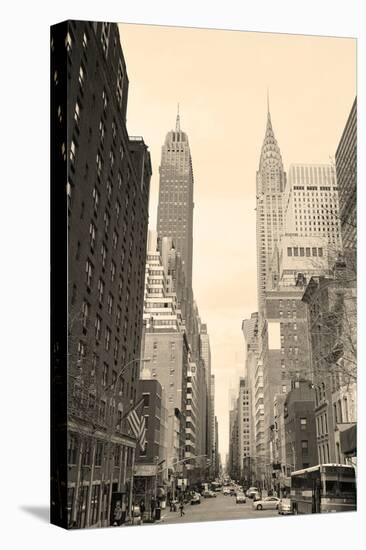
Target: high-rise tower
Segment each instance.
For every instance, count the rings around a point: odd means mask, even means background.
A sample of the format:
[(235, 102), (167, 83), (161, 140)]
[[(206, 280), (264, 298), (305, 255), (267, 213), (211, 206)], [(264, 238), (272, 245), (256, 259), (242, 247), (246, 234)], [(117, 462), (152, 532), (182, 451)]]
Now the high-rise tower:
[(187, 134), (180, 129), (180, 118), (178, 109), (175, 131), (168, 131), (162, 150), (161, 164), (159, 169), (160, 177), (157, 231), (160, 238), (165, 237), (172, 237), (175, 248), (181, 255), (187, 288), (192, 289), (193, 228), (193, 174), (191, 156)]
[(264, 301), (264, 295), (266, 288), (268, 271), (273, 251), (283, 231), (284, 222), (283, 213), (283, 193), (286, 182), (286, 175), (284, 171), (280, 149), (277, 143), (272, 126), (271, 117), (268, 105), (266, 133), (262, 147), (259, 166), (257, 173), (257, 180), (256, 189), (257, 195), (256, 199), (257, 251), (257, 275), (258, 279), (257, 284), (258, 302), (259, 314), (263, 313)]

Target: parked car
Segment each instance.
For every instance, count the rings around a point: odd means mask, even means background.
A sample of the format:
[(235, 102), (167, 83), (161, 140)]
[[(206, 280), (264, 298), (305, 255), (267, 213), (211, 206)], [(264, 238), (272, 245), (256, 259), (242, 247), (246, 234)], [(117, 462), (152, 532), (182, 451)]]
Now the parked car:
[(191, 497), (191, 505), (196, 504), (200, 504), (201, 500), (199, 493), (195, 492)]
[(259, 492), (258, 488), (254, 486), (252, 486), (247, 490), (246, 495), (249, 498), (253, 498), (254, 495)]
[(227, 487), (225, 486), (223, 490), (223, 495), (228, 496), (226, 495), (230, 495), (230, 491), (229, 487)]
[(235, 487), (231, 487), (230, 490), (230, 496), (236, 496), (236, 491)]
[(278, 513), (282, 515), (289, 514), (293, 514), (293, 510), (292, 503), (290, 498), (282, 498), (280, 501), (278, 508)]
[(210, 493), (210, 497), (212, 498), (216, 498), (217, 496), (215, 491), (210, 490), (209, 493)]
[(246, 498), (244, 494), (245, 493), (237, 493), (236, 498), (236, 504), (242, 503), (246, 503)]
[(214, 491), (209, 490), (205, 490), (204, 492), (203, 490), (202, 496), (205, 498), (209, 498), (216, 497), (216, 493), (212, 492)]
[(276, 497), (270, 496), (257, 501), (253, 501), (253, 508), (256, 510), (261, 510), (278, 509), (279, 507), (280, 499)]

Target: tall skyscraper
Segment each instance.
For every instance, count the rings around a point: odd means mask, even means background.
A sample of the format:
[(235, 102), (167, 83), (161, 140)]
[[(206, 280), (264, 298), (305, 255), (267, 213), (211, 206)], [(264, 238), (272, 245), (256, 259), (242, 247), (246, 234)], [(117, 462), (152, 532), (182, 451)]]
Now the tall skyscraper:
[(168, 132), (162, 149), (161, 164), (159, 169), (160, 175), (159, 196), (157, 229), (159, 237), (172, 237), (175, 248), (180, 253), (183, 265), (187, 288), (192, 289), (193, 230), (193, 187), (194, 183), (191, 156), (187, 134), (181, 130), (179, 111), (178, 111), (175, 130)]
[(259, 313), (262, 314), (264, 305), (264, 295), (266, 288), (268, 271), (271, 259), (275, 246), (283, 232), (284, 221), (283, 210), (283, 193), (286, 182), (286, 175), (284, 171), (280, 149), (277, 143), (272, 126), (270, 111), (268, 107), (266, 133), (262, 147), (259, 166), (257, 173), (256, 184), (256, 216), (257, 238), (257, 281), (258, 303)]
[(211, 457), (213, 445), (212, 436), (212, 432), (210, 428), (212, 424), (212, 416), (214, 412), (212, 407), (210, 387), (211, 381), (211, 357), (210, 342), (206, 324), (201, 324), (200, 331), (200, 357), (204, 363), (206, 394), (206, 409), (205, 413), (206, 427), (206, 452), (208, 457)]
[(255, 415), (256, 417), (255, 400), (255, 384), (256, 380), (255, 376), (258, 358), (258, 313), (256, 312), (251, 314), (251, 318), (242, 321), (242, 330), (244, 335), (246, 347), (246, 358), (245, 362), (246, 370), (246, 375), (249, 393), (250, 409), (250, 428), (250, 457), (255, 458), (256, 454), (256, 446), (255, 442), (256, 432)]
[(339, 193), (339, 205), (343, 245), (345, 249), (349, 249), (356, 250), (357, 242), (357, 97), (354, 102), (341, 138), (335, 155), (336, 161), (336, 170)]
[(208, 458), (211, 459), (211, 475), (214, 475), (215, 467), (215, 451), (216, 447), (215, 428), (215, 375), (211, 374), (210, 381), (210, 414), (209, 418), (210, 420), (210, 424), (209, 429), (211, 433), (211, 456)]
[(250, 393), (248, 385), (247, 378), (240, 378), (239, 386), (238, 409), (238, 436), (239, 458), (239, 464), (241, 479), (246, 478), (246, 481), (249, 481), (249, 477), (245, 467), (246, 459), (250, 457), (250, 430), (251, 412)]

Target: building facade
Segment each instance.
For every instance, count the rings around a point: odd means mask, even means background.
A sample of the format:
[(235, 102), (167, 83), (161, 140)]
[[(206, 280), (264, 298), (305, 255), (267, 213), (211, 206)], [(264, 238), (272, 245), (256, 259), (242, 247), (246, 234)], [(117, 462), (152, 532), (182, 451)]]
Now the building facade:
[(150, 369), (146, 368), (142, 371), (138, 386), (138, 396), (139, 400), (143, 400), (141, 413), (144, 419), (146, 431), (146, 443), (143, 449), (140, 445), (137, 445), (134, 470), (134, 486), (133, 495), (135, 504), (144, 502), (146, 512), (150, 514), (152, 501), (165, 497), (167, 489), (167, 470), (166, 465), (167, 453), (166, 438), (164, 432), (166, 430), (165, 405), (165, 396), (161, 385), (157, 380), (152, 378)]
[(333, 261), (342, 247), (341, 227), (339, 213), (338, 186), (334, 167), (330, 165), (292, 164), (289, 169), (284, 201), (286, 233), (295, 233), (300, 236), (307, 237), (326, 237), (328, 246), (328, 255), (332, 255)]
[[(113, 495), (117, 494), (125, 515), (129, 513), (132, 499), (133, 475), (136, 442), (125, 416), (137, 399), (142, 318), (148, 207), (151, 172), (150, 155), (143, 139), (129, 137), (126, 126), (126, 114), (129, 83), (117, 24), (70, 21), (54, 27), (51, 41), (52, 57), (61, 54), (54, 49), (63, 47), (67, 70), (52, 63), (53, 76), (52, 113), (57, 125), (67, 120), (67, 137), (58, 147), (67, 170), (66, 192), (68, 220), (68, 297), (69, 327), (68, 374), (69, 385), (68, 404), (68, 527), (82, 527), (110, 525)], [(67, 90), (67, 104), (62, 102), (59, 90)], [(61, 41), (55, 33), (64, 33)]]
[(286, 398), (284, 406), (285, 439), (286, 443), (286, 457), (287, 467), (294, 471), (319, 464), (316, 438), (315, 417), (315, 393), (312, 384), (307, 380), (303, 380), (299, 379), (292, 382), (292, 387)]
[[(357, 448), (356, 435), (357, 421), (356, 402), (357, 372), (356, 290), (354, 277), (350, 276), (346, 263), (341, 260), (337, 263), (333, 278), (321, 277), (311, 279), (303, 296), (303, 300), (307, 307), (311, 351), (312, 379), (315, 390), (315, 414), (319, 463), (336, 462), (344, 463), (347, 456), (357, 458)], [(342, 449), (341, 441), (343, 432), (350, 431), (353, 449)]]

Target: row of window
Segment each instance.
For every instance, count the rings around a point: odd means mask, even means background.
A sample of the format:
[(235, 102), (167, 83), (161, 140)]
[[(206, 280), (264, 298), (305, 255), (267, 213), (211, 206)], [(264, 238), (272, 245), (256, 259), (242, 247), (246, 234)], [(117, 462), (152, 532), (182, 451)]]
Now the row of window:
[(323, 248), (321, 247), (287, 247), (287, 254), (288, 256), (292, 256), (309, 257), (313, 256), (316, 257), (323, 257)]

